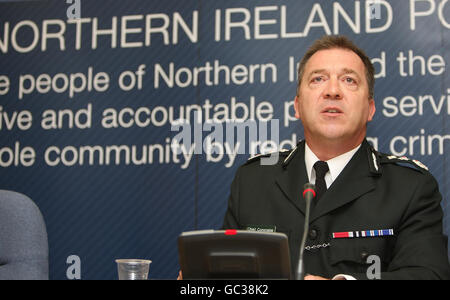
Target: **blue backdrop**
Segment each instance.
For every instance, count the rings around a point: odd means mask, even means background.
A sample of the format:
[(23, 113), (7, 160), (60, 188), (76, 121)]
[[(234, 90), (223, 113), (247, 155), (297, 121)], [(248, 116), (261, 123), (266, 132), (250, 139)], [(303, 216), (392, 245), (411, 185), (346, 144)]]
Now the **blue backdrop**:
[[(0, 13), (0, 188), (22, 192), (32, 198), (40, 207), (47, 225), (50, 250), (50, 278), (65, 280), (69, 256), (76, 255), (81, 259), (81, 279), (116, 279), (115, 258), (146, 258), (152, 260), (150, 278), (176, 278), (178, 271), (177, 236), (185, 230), (220, 228), (226, 207), (230, 184), (236, 170), (250, 155), (248, 144), (244, 154), (235, 156), (217, 152), (209, 155), (202, 150), (192, 155), (193, 147), (178, 155), (171, 150), (170, 143), (178, 131), (171, 130), (171, 122), (181, 116), (192, 119), (196, 110), (201, 110), (204, 120), (217, 118), (220, 125), (228, 118), (279, 120), (279, 140), (286, 148), (303, 137), (301, 124), (293, 119), (292, 103), (296, 88), (296, 64), (313, 41), (325, 34), (345, 34), (361, 46), (374, 61), (377, 75), (375, 94), (377, 112), (374, 121), (369, 124), (368, 137), (379, 150), (418, 159), (427, 165), (440, 184), (445, 215), (444, 230), (449, 234), (449, 169), (450, 59), (450, 5), (447, 0), (407, 1), (334, 1), (260, 0), (236, 1), (173, 0), (157, 1), (150, 0), (116, 1), (71, 0), (67, 1), (1, 1)], [(209, 133), (206, 129), (198, 142), (202, 143)]]

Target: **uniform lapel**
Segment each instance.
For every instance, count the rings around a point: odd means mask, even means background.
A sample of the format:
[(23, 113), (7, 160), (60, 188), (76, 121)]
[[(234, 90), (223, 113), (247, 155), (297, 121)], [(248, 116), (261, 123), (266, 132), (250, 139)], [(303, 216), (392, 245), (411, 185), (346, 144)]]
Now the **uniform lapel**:
[(317, 205), (312, 212), (311, 221), (312, 222), (316, 219), (344, 205), (356, 200), (363, 195), (369, 192), (375, 188), (375, 181), (370, 171), (369, 163), (367, 154), (369, 145), (365, 139), (360, 148), (356, 153), (338, 177), (322, 197)]
[(304, 159), (305, 143), (303, 140), (301, 143), (299, 143), (294, 151), (293, 156), (288, 164), (281, 168), (281, 170), (276, 179), (276, 183), (289, 200), (304, 214), (306, 209), (304, 200), (302, 198), (303, 187), (308, 181)]

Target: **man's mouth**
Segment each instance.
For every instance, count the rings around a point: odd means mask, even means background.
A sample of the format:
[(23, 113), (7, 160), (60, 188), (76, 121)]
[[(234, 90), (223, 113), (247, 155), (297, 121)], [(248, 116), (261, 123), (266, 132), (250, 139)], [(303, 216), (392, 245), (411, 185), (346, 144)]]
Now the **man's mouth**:
[(338, 108), (325, 108), (322, 112), (322, 113), (337, 114), (343, 113), (342, 110), (341, 110)]

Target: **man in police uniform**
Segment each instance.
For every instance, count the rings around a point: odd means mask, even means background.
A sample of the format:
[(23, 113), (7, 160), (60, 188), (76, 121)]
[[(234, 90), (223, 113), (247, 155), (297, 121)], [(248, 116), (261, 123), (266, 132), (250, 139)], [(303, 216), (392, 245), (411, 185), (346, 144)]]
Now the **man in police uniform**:
[(262, 156), (252, 158), (238, 169), (231, 187), (231, 193), (223, 227), (236, 229), (263, 228), (285, 233), (289, 240), (292, 270), (296, 270), (305, 217), (305, 203), (302, 196), (304, 183), (315, 183), (317, 195), (313, 203), (304, 259), (306, 279), (367, 279), (368, 269), (373, 263), (380, 263), (381, 274), (372, 274), (374, 278), (389, 279), (450, 279), (450, 269), (447, 254), (447, 240), (442, 231), (442, 210), (440, 206), (441, 197), (436, 180), (419, 162), (382, 154), (374, 150), (365, 139), (367, 123), (372, 120), (375, 110), (373, 95), (374, 83), (374, 68), (365, 53), (345, 37), (328, 36), (316, 41), (309, 49), (301, 61), (298, 72), (299, 80), (295, 102), (296, 117), (303, 122), (305, 140), (299, 143), (295, 149), (281, 153), (277, 165), (261, 165)]

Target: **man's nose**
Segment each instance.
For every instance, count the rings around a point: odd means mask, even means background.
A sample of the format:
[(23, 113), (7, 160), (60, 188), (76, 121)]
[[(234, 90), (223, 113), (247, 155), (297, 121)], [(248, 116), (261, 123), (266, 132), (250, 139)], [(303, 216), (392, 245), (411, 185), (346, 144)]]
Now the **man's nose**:
[(339, 81), (337, 78), (331, 78), (328, 82), (324, 90), (324, 97), (325, 99), (338, 100), (342, 99), (342, 92), (340, 88)]

